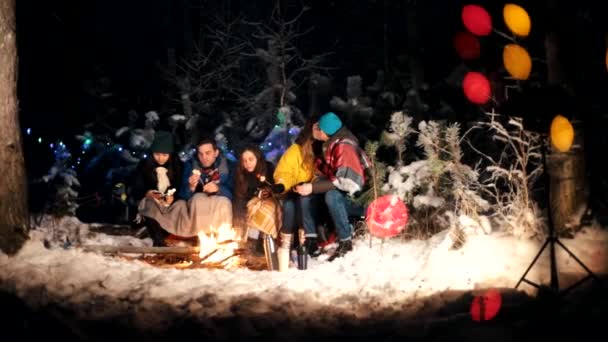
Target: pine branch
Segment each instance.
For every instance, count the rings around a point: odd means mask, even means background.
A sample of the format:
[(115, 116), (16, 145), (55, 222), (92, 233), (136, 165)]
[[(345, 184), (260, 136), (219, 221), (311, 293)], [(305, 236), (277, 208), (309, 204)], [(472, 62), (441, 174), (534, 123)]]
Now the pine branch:
[(387, 168), (385, 164), (377, 160), (377, 151), (380, 144), (375, 141), (368, 141), (365, 147), (365, 151), (370, 159), (372, 165), (367, 183), (367, 189), (363, 191), (360, 195), (353, 199), (354, 202), (364, 207), (366, 207), (374, 200), (384, 194), (384, 193), (381, 187), (385, 180), (387, 172)]

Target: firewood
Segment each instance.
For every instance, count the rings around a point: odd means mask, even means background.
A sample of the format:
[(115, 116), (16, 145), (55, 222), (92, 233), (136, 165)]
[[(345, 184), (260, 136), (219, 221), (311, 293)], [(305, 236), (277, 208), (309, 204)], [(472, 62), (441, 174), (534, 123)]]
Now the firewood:
[(103, 245), (89, 245), (83, 247), (84, 251), (90, 252), (111, 253), (115, 254), (117, 253), (140, 254), (197, 254), (201, 251), (199, 247), (151, 247), (125, 246)]
[[(83, 247), (84, 251), (107, 253), (115, 253), (138, 254), (198, 254), (200, 251), (200, 247), (196, 246), (196, 247), (187, 246), (183, 247), (174, 246), (166, 247), (152, 247), (144, 246), (140, 247), (136, 246), (126, 246), (104, 245), (88, 245)], [(234, 240), (228, 240), (217, 243), (218, 247), (219, 246), (235, 242)]]

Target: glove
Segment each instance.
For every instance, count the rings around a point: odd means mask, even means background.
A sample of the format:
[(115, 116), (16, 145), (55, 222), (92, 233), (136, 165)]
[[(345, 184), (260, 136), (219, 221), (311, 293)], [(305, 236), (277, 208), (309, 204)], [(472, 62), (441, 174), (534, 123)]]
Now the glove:
[(268, 188), (270, 187), (264, 187), (259, 189), (258, 190), (258, 197), (260, 197), (262, 199), (266, 199), (270, 197), (271, 195), (271, 189)]
[(285, 188), (283, 184), (275, 184), (271, 186), (271, 191), (276, 194), (279, 194), (284, 192)]

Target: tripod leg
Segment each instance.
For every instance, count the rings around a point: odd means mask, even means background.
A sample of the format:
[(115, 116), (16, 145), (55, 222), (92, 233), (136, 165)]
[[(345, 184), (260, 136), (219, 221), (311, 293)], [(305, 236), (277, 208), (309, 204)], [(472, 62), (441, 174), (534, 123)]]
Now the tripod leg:
[(558, 239), (554, 237), (550, 237), (551, 242), (550, 243), (550, 288), (555, 292), (553, 293), (558, 293), (559, 291), (559, 282), (558, 278), (557, 265), (555, 251), (555, 243)]
[(555, 241), (560, 246), (587, 272), (588, 272), (588, 276), (573, 285), (563, 292), (567, 292), (589, 279), (592, 278), (597, 281), (600, 282), (599, 278), (573, 253), (560, 241), (556, 238)]
[[(550, 241), (551, 238), (549, 236), (531, 263), (518, 282), (515, 287), (517, 289), (526, 276), (538, 259), (542, 253), (543, 251)], [(538, 285), (532, 283), (527, 281), (527, 283), (528, 283), (537, 287), (538, 289)]]
[(597, 279), (597, 278), (589, 268), (565, 246), (562, 242), (557, 239), (556, 238), (556, 243), (557, 243), (580, 265), (591, 275), (595, 278)]

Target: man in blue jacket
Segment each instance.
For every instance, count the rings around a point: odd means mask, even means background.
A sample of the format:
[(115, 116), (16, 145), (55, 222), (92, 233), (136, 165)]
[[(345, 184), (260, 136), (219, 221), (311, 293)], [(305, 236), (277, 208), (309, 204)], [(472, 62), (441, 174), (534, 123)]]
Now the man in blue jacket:
[(180, 189), (179, 197), (187, 201), (196, 193), (201, 192), (210, 195), (216, 195), (226, 197), (232, 201), (234, 164), (221, 154), (214, 139), (208, 138), (202, 138), (196, 145), (196, 149), (195, 156), (184, 164), (182, 182)]

